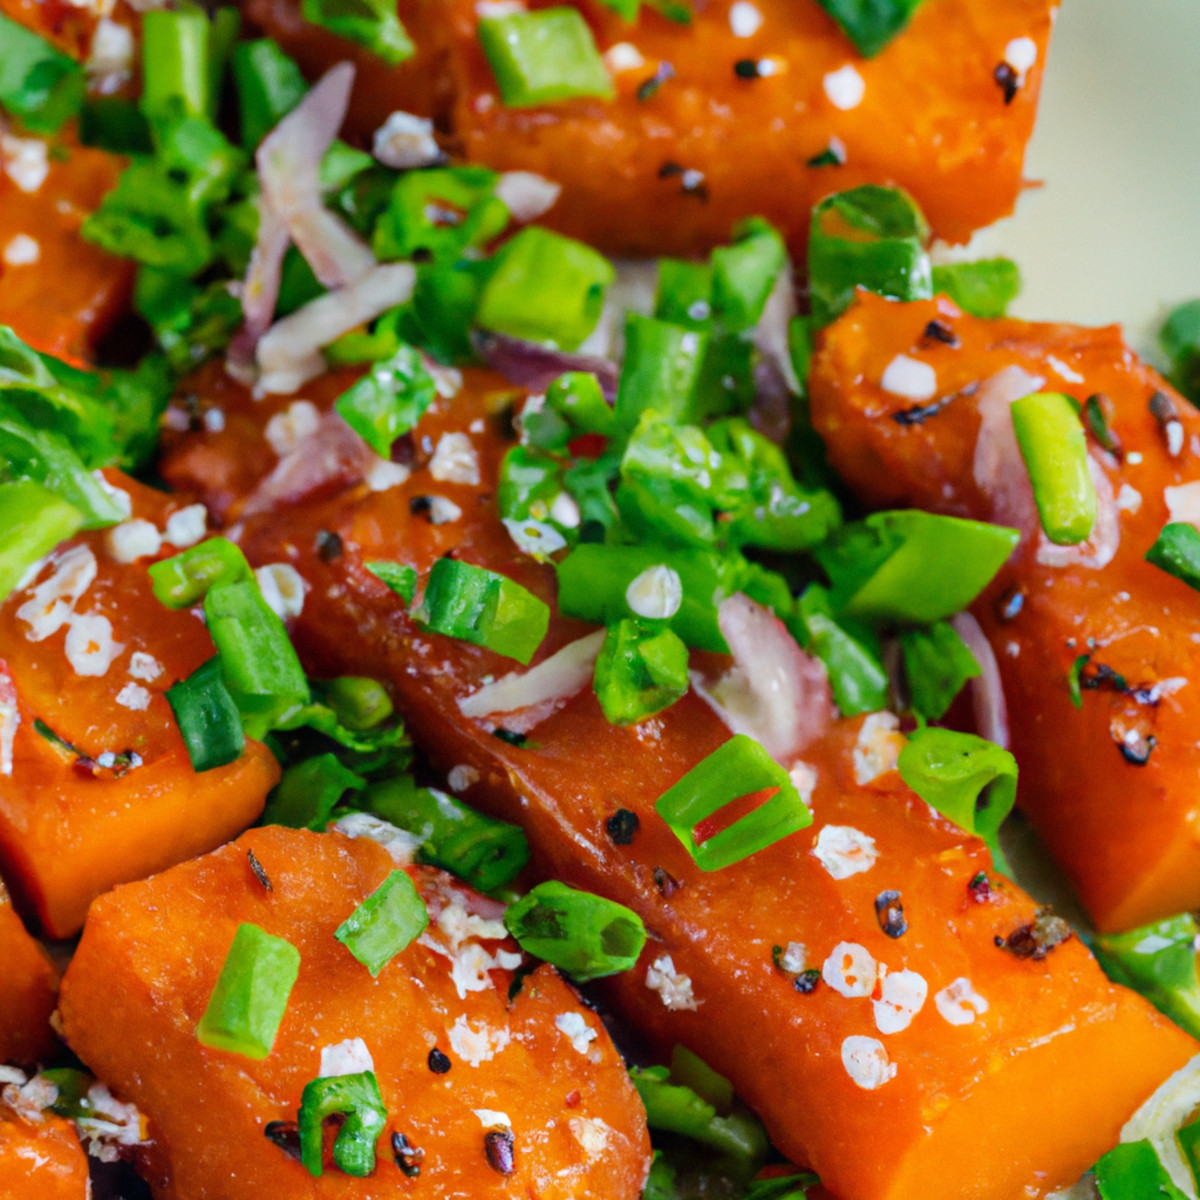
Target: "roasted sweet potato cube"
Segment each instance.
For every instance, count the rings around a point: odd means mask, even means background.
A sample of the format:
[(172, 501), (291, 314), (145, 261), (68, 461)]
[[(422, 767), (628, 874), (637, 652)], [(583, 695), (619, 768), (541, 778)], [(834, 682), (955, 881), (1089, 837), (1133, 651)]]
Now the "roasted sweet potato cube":
[(0, 959), (4, 964), (3, 978), (0, 982), (0, 1063), (13, 1063), (29, 1066), (42, 1061), (55, 1049), (56, 1041), (49, 1023), (57, 998), (58, 972), (42, 948), (28, 932), (13, 908), (6, 889), (0, 882)]
[(7, 1105), (0, 1103), (0, 1196), (13, 1198), (35, 1196), (42, 1200), (90, 1200), (91, 1194), (87, 1159), (71, 1122), (47, 1113), (34, 1118), (21, 1116)]
[[(136, 1103), (150, 1122), (143, 1163), (157, 1194), (182, 1200), (310, 1197), (320, 1192), (365, 1199), (406, 1193), (413, 1166), (430, 1194), (561, 1198), (597, 1195), (637, 1200), (649, 1162), (644, 1112), (604, 1027), (551, 968), (543, 967), (515, 986), (513, 969), (522, 959), (496, 919), (502, 909), (436, 870), (412, 869), (431, 916), (430, 928), (373, 976), (333, 933), (397, 866), (382, 847), (366, 839), (269, 827), (251, 831), (231, 845), (144, 882), (121, 887), (96, 902), (64, 982), (61, 1004), (65, 1035), (73, 1049), (123, 1097)], [(305, 1085), (322, 1073), (323, 1051), (361, 1038), (352, 1066), (360, 1070), (367, 1054), (388, 1114), (371, 1176), (354, 1179), (327, 1165), (320, 1183), (287, 1150)], [(290, 942), (300, 953), (299, 974), (269, 1056), (258, 1061), (202, 1045), (195, 1033), (236, 930), (246, 921)], [(506, 1150), (488, 1150), (487, 1134), (512, 1134)], [(251, 850), (272, 887), (268, 892), (247, 861)]]

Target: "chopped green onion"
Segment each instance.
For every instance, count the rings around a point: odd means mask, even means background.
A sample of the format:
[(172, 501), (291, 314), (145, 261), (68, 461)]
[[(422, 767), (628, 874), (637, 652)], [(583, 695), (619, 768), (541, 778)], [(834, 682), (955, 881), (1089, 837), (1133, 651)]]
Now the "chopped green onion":
[(712, 324), (713, 264), (663, 257), (658, 264), (658, 277), (653, 316), (660, 320), (695, 330), (708, 330)]
[(901, 630), (899, 636), (909, 693), (914, 711), (926, 720), (939, 720), (949, 708), (967, 680), (981, 675), (981, 667), (962, 639), (949, 623), (940, 621), (924, 628)]
[(1090, 654), (1085, 653), (1076, 657), (1072, 664), (1068, 676), (1068, 689), (1073, 706), (1079, 711), (1082, 707), (1082, 673), (1090, 660)]
[(801, 594), (796, 609), (797, 619), (802, 629), (801, 645), (825, 664), (838, 710), (846, 717), (879, 711), (887, 706), (889, 681), (882, 659), (878, 638), (867, 625), (845, 618), (840, 621), (834, 618), (828, 590), (813, 583)]
[(504, 231), (511, 219), (506, 205), (493, 194), (498, 175), (477, 165), (406, 172), (394, 182), (386, 207), (375, 224), (372, 245), (380, 259), (410, 259), (420, 251), (450, 269), (468, 247), (482, 247)]
[(840, 530), (813, 552), (832, 581), (831, 600), (836, 614), (871, 620), (889, 620), (910, 624), (928, 624), (945, 619), (967, 607), (992, 579), (1018, 543), (1020, 535), (1016, 529), (911, 510), (879, 512)]
[(0, 59), (0, 106), (21, 120), (29, 130), (39, 133), (52, 133), (78, 113), (85, 95), (85, 74), (81, 65), (55, 48), (42, 37), (0, 13), (0, 45), (4, 46)]
[(834, 20), (862, 55), (869, 58), (879, 53), (906, 28), (912, 16), (923, 0), (818, 0), (819, 4)]
[(186, 115), (198, 117), (208, 115), (210, 102), (209, 50), (211, 26), (207, 15), (201, 8), (189, 6), (171, 10), (156, 8), (145, 13), (141, 23), (143, 78), (141, 109), (148, 117), (161, 119)]
[(735, 1098), (733, 1086), (730, 1080), (713, 1069), (700, 1057), (678, 1042), (671, 1051), (670, 1077), (677, 1084), (688, 1087), (719, 1112), (728, 1113), (734, 1104)]
[(315, 1078), (304, 1087), (298, 1116), (301, 1162), (313, 1176), (321, 1177), (324, 1165), (324, 1123), (327, 1118), (337, 1115), (344, 1117), (333, 1144), (334, 1166), (347, 1175), (366, 1177), (373, 1172), (376, 1162), (375, 1144), (385, 1125), (387, 1116), (375, 1075), (367, 1071), (355, 1074)]
[(268, 607), (255, 581), (222, 583), (210, 589), (204, 599), (204, 612), (209, 632), (218, 651), (222, 677), (241, 714), (247, 735), (260, 738), (290, 709), (307, 703), (310, 690), (282, 620)]
[(1110, 978), (1137, 991), (1161, 1011), (1194, 1036), (1200, 1035), (1200, 975), (1198, 971), (1196, 941), (1199, 930), (1194, 914), (1185, 914), (1124, 933), (1099, 935), (1094, 939), (1093, 949), (1101, 965)]
[(214, 657), (200, 666), (185, 679), (174, 684), (166, 693), (194, 770), (198, 773), (228, 764), (241, 756), (245, 745), (245, 737), (239, 712), (222, 679), (218, 658)]
[(269, 1055), (285, 1013), (291, 991), (298, 977), (301, 958), (299, 951), (285, 939), (269, 934), (254, 924), (242, 923), (238, 928), (204, 1013), (196, 1029), (197, 1039), (206, 1046), (260, 1061)]
[(81, 145), (100, 148), (113, 153), (129, 155), (154, 153), (149, 123), (135, 102), (117, 97), (101, 96), (87, 99), (79, 114), (79, 135)]
[(741, 1200), (806, 1200), (809, 1188), (820, 1184), (820, 1177), (810, 1171), (794, 1174), (752, 1181)]
[[(738, 733), (680, 779), (656, 801), (656, 811), (670, 827), (702, 871), (718, 870), (744, 859), (811, 824), (812, 816), (785, 770), (753, 739)], [(701, 843), (697, 841), (696, 829), (730, 802), (768, 789), (774, 793), (754, 810)]]
[(607, 437), (616, 432), (613, 408), (605, 399), (595, 374), (575, 371), (565, 373), (551, 383), (546, 392), (546, 407), (564, 419), (576, 434), (597, 434)]
[(1167, 523), (1160, 533), (1155, 543), (1145, 555), (1147, 561), (1179, 579), (1194, 589), (1200, 590), (1200, 532), (1190, 524), (1179, 522)]
[(625, 353), (615, 405), (615, 423), (625, 434), (631, 433), (645, 412), (653, 410), (669, 421), (683, 422), (696, 418), (696, 398), (709, 338), (705, 333), (631, 312), (625, 318)]
[(78, 509), (45, 487), (30, 481), (17, 481), (0, 484), (0, 603), (10, 594), (30, 566), (79, 529), (84, 521)]
[(301, 11), (305, 20), (366, 48), (390, 65), (396, 65), (412, 57), (415, 47), (398, 17), (396, 4), (387, 0), (302, 0)]
[(617, 902), (549, 880), (535, 887), (524, 897), (507, 908), (504, 917), (505, 924), (524, 950), (554, 965), (580, 983), (630, 970), (635, 964), (647, 938), (641, 917)]
[(367, 790), (362, 803), (367, 809), (388, 822), (421, 838), (420, 860), (449, 871), (479, 891), (492, 892), (511, 883), (528, 862), (530, 851), (524, 832), (518, 827), (481, 814), (455, 798), (436, 790), (417, 787), (410, 777), (404, 776), (375, 784)]
[(577, 97), (613, 98), (613, 83), (598, 51), (591, 30), (577, 9), (564, 6), (480, 19), (477, 34), (494, 74), (504, 103), (509, 107), (534, 107)]
[(1057, 544), (1076, 544), (1086, 540), (1094, 527), (1097, 516), (1097, 496), (1089, 470), (1086, 439), (1076, 406), (1069, 397), (1058, 393), (1035, 393), (1014, 402), (1011, 407), (1013, 426), (1021, 453), (1029, 474), (1042, 526), (1050, 540)]
[(688, 1087), (671, 1081), (675, 1076), (664, 1067), (631, 1068), (630, 1077), (645, 1106), (649, 1126), (653, 1129), (689, 1138), (713, 1149), (727, 1159), (726, 1167), (736, 1175), (746, 1180), (760, 1168), (767, 1155), (769, 1140), (759, 1119), (744, 1109), (734, 1109), (725, 1115), (718, 1115), (717, 1108)]
[(1020, 270), (1013, 261), (1005, 258), (994, 258), (982, 260), (934, 266), (932, 272), (932, 285), (935, 293), (947, 295), (962, 310), (978, 317), (991, 319), (1005, 316), (1009, 305), (1016, 299), (1021, 287)]
[(288, 767), (271, 793), (261, 818), (262, 824), (323, 831), (331, 820), (333, 812), (346, 794), (360, 792), (366, 785), (366, 780), (344, 766), (335, 754), (326, 752)]
[(422, 605), (424, 626), (432, 632), (461, 639), (486, 648), (527, 665), (545, 637), (549, 625), (550, 611), (546, 603), (507, 577), (474, 565), (447, 558), (439, 558), (431, 569)]
[(177, 609), (187, 607), (202, 599), (211, 588), (229, 583), (249, 581), (253, 576), (248, 563), (239, 547), (222, 537), (211, 537), (169, 558), (150, 564), (148, 571), (155, 598), (168, 608)]
[(394, 710), (392, 701), (386, 689), (374, 678), (356, 676), (341, 676), (326, 682), (321, 689), (326, 701), (334, 710), (339, 721), (352, 731), (364, 731), (374, 728), (391, 716)]
[(480, 296), (475, 322), (482, 328), (530, 341), (549, 342), (568, 350), (576, 348), (594, 328), (601, 313), (606, 292), (616, 274), (607, 259), (583, 243), (535, 226), (528, 226), (507, 242), (495, 255), (494, 269)]
[(308, 89), (297, 63), (283, 51), (272, 38), (240, 42), (234, 47), (232, 61), (233, 76), (237, 93), (242, 145), (248, 149), (255, 149), (270, 130), (299, 103)]
[(418, 579), (416, 569), (408, 564), (395, 563), (382, 561), (371, 561), (366, 564), (367, 570), (382, 582), (394, 593), (400, 596), (406, 604), (411, 604), (415, 595)]
[(829, 323), (850, 305), (858, 286), (900, 300), (928, 299), (933, 293), (931, 264), (925, 248), (929, 228), (914, 201), (901, 190), (872, 185), (866, 185), (822, 199), (814, 209), (809, 241), (809, 283), (813, 319), (818, 327)]
[(1015, 803), (1017, 783), (1017, 764), (1011, 753), (980, 737), (943, 728), (926, 727), (914, 731), (900, 754), (897, 766), (902, 779), (921, 799), (964, 830), (983, 838), (1001, 871), (1008, 869), (998, 842), (998, 830)]
[(750, 330), (758, 325), (767, 301), (778, 277), (787, 263), (787, 252), (782, 238), (770, 224), (760, 218), (750, 218), (736, 230), (733, 244), (715, 249), (712, 254), (712, 308), (727, 329), (734, 331)]
[(338, 413), (381, 457), (388, 458), (395, 440), (416, 426), (434, 399), (436, 392), (434, 381), (423, 364), (419, 352), (409, 345), (401, 345), (389, 359), (371, 364), (366, 374), (337, 399), (335, 406)]
[(367, 968), (373, 977), (377, 976), (388, 962), (421, 935), (428, 926), (429, 918), (425, 903), (407, 873), (395, 869), (335, 931), (335, 937), (344, 944), (353, 956)]
[(594, 691), (609, 723), (623, 726), (636, 723), (670, 706), (688, 691), (688, 650), (680, 638), (669, 629), (633, 620), (622, 620), (608, 629), (595, 668)]
[(1159, 343), (1171, 365), (1169, 376), (1171, 382), (1195, 405), (1200, 399), (1200, 298), (1180, 304), (1170, 312), (1159, 333)]
[(1102, 1157), (1094, 1167), (1096, 1185), (1102, 1200), (1187, 1200), (1186, 1194), (1176, 1187), (1150, 1141), (1144, 1138), (1138, 1141), (1121, 1143)]

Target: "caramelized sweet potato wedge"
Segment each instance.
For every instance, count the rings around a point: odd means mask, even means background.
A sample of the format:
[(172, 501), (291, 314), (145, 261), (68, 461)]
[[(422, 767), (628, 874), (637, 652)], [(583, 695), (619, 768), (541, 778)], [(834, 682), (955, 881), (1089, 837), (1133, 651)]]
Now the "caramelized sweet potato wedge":
[[(361, 132), (370, 133), (395, 109), (413, 110), (435, 118), (453, 155), (502, 170), (534, 170), (563, 185), (564, 192), (546, 222), (612, 253), (695, 254), (725, 240), (737, 219), (756, 214), (775, 222), (798, 253), (812, 204), (831, 192), (868, 182), (901, 185), (915, 196), (938, 235), (956, 242), (1011, 211), (1022, 186), (1023, 152), (1032, 127), (1054, 5), (1042, 0), (997, 5), (984, 0), (945, 0), (919, 8), (909, 28), (873, 59), (862, 59), (815, 0), (756, 0), (750, 14), (729, 0), (698, 5), (690, 25), (674, 24), (646, 4), (635, 22), (626, 22), (597, 0), (581, 4), (613, 76), (614, 99), (577, 99), (536, 108), (506, 108), (476, 33), (481, 14), (473, 0), (402, 0), (399, 12), (419, 50), (414, 59), (392, 70), (300, 21), (298, 0), (249, 0), (245, 12), (315, 72), (340, 58), (355, 57), (362, 72), (352, 114)], [(821, 165), (829, 149), (842, 165)]]
[[(181, 1200), (336, 1196), (362, 1198), (410, 1194), (563, 1198), (595, 1195), (636, 1200), (650, 1162), (644, 1114), (619, 1056), (600, 1023), (550, 967), (529, 974), (509, 1000), (515, 946), (495, 920), (502, 908), (431, 868), (410, 871), (430, 910), (430, 929), (385, 965), (375, 979), (333, 933), (396, 866), (386, 850), (369, 840), (275, 828), (254, 829), (226, 847), (143, 882), (120, 887), (94, 904), (61, 994), (65, 1035), (74, 1049), (150, 1122), (143, 1163), (156, 1195)], [(365, 1043), (388, 1115), (372, 1175), (355, 1179), (327, 1165), (320, 1181), (265, 1132), (269, 1122), (295, 1122), (304, 1086), (320, 1073), (323, 1049), (358, 1037)], [(300, 951), (299, 975), (270, 1054), (260, 1062), (203, 1046), (195, 1033), (237, 927), (248, 921)], [(486, 1150), (487, 1133), (509, 1129), (508, 1157)], [(268, 892), (247, 861), (251, 850), (272, 888)], [(399, 1133), (413, 1152), (393, 1154)]]
[(91, 1192), (86, 1155), (70, 1122), (50, 1114), (39, 1114), (35, 1119), (21, 1115), (0, 1101), (0, 1196), (16, 1198), (35, 1195), (41, 1200), (90, 1200)]
[[(944, 299), (902, 305), (862, 293), (856, 305), (826, 332), (813, 369), (812, 412), (836, 469), (867, 504), (884, 507), (912, 505), (1021, 527), (1023, 542), (973, 610), (995, 651), (1009, 706), (1012, 747), (1021, 768), (1018, 801), (1101, 930), (1129, 929), (1200, 905), (1200, 810), (1194, 782), (1200, 767), (1194, 683), (1200, 653), (1190, 633), (1200, 609), (1196, 592), (1143, 559), (1167, 521), (1197, 519), (1200, 416), (1127, 348), (1117, 327), (1092, 329), (965, 317)], [(1040, 532), (1024, 465), (1016, 452), (1008, 403), (1037, 389), (1066, 393), (1082, 403), (1095, 394), (1114, 438), (1111, 452), (1089, 436), (1090, 458), (1100, 497), (1100, 516), (1091, 540), (1079, 548), (1053, 547)], [(933, 370), (934, 390), (918, 401), (886, 390), (880, 380), (900, 355)], [(1072, 671), (1082, 687), (1079, 706), (1072, 703)], [(1163, 415), (1156, 419), (1149, 403), (1157, 393)], [(952, 341), (928, 333), (935, 320)]]
[(43, 950), (27, 931), (13, 908), (5, 887), (0, 882), (0, 959), (4, 964), (4, 977), (0, 984), (0, 1063), (14, 1063), (28, 1066), (43, 1061), (55, 1048), (56, 1042), (49, 1020), (56, 1003), (59, 974)]
[[(465, 766), (469, 801), (526, 827), (539, 872), (609, 896), (640, 912), (652, 937), (644, 957), (613, 989), (623, 1011), (666, 1046), (681, 1041), (731, 1078), (786, 1155), (817, 1170), (832, 1193), (862, 1200), (1036, 1194), (1075, 1179), (1115, 1138), (1121, 1124), (1162, 1078), (1194, 1052), (1194, 1044), (1132, 994), (1109, 984), (1078, 940), (1062, 942), (1021, 889), (995, 878), (987, 850), (918, 801), (891, 769), (897, 738), (877, 722), (840, 722), (803, 755), (816, 774), (815, 825), (724, 871), (702, 874), (653, 810), (658, 796), (729, 736), (724, 726), (694, 693), (639, 727), (609, 726), (588, 687), (534, 727), (523, 746), (495, 736), (495, 721), (468, 720), (458, 701), (513, 665), (488, 650), (421, 632), (364, 563), (378, 559), (407, 562), (423, 574), (443, 553), (499, 571), (552, 600), (553, 572), (519, 553), (494, 515), (495, 468), (505, 446), (493, 413), (508, 389), (494, 377), (475, 371), (455, 398), (430, 409), (416, 433), (414, 471), (404, 484), (377, 493), (359, 485), (245, 521), (243, 544), (253, 561), (289, 556), (311, 587), (295, 633), (302, 653), (317, 672), (365, 671), (386, 675), (415, 738), (443, 771)], [(196, 389), (226, 413), (226, 434), (201, 434), (202, 453), (182, 443), (164, 467), (181, 484), (202, 485), (204, 455), (253, 463), (251, 425), (286, 409), (287, 401), (263, 402), (261, 413), (232, 386), (210, 379)], [(444, 432), (466, 432), (478, 457), (479, 485), (435, 479), (426, 466)], [(881, 929), (874, 901), (886, 889), (901, 892), (909, 929), (896, 938)], [(861, 869), (844, 873), (828, 845), (842, 836), (871, 841)], [(587, 630), (555, 617), (539, 660)], [(432, 524), (429, 495), (443, 495), (462, 510), (458, 520)], [(824, 976), (811, 993), (796, 988), (797, 956)], [(803, 946), (777, 967), (772, 950)]]
[(275, 759), (262, 745), (248, 741), (245, 753), (231, 764), (199, 774), (194, 771), (164, 691), (214, 654), (202, 621), (190, 611), (167, 611), (152, 595), (146, 564), (203, 535), (203, 512), (178, 515), (187, 505), (109, 471), (108, 481), (131, 495), (131, 521), (65, 542), (0, 609), (0, 645), (4, 646), (2, 760), (0, 764), (0, 866), (19, 907), (50, 937), (66, 937), (80, 929), (90, 900), (114, 884), (141, 877), (221, 844), (254, 821), (279, 774)]

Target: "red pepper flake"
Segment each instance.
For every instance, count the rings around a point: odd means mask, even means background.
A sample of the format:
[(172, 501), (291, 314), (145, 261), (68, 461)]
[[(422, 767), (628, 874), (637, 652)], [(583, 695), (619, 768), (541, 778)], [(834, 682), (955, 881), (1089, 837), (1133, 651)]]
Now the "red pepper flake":
[(986, 872), (980, 871), (967, 883), (967, 889), (973, 901), (977, 903), (985, 903), (991, 900), (993, 895), (991, 884)]
[(568, 1093), (564, 1100), (565, 1107), (569, 1109), (574, 1109), (580, 1106), (581, 1100), (581, 1093), (576, 1089)]
[(505, 1175), (513, 1174), (515, 1168), (513, 1135), (507, 1130), (491, 1130), (486, 1133), (484, 1139), (484, 1152), (490, 1166), (499, 1173)]
[(995, 945), (1021, 959), (1041, 961), (1054, 949), (1071, 938), (1072, 931), (1068, 923), (1047, 908), (1041, 908), (1037, 912), (1033, 921), (1019, 927), (1006, 938), (998, 935), (994, 939)]

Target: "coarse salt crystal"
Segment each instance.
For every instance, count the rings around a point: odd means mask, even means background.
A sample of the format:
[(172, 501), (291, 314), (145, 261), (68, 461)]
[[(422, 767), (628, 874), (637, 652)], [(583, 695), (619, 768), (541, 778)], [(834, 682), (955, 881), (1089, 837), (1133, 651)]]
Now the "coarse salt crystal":
[(1022, 76), (1036, 64), (1038, 56), (1037, 46), (1033, 39), (1027, 36), (1023, 36), (1011, 40), (1006, 46), (1004, 51), (1003, 60)]
[(148, 690), (136, 683), (126, 683), (115, 697), (116, 703), (132, 711), (143, 711), (148, 708), (152, 697)]
[(162, 537), (156, 526), (148, 520), (138, 518), (125, 521), (109, 529), (105, 537), (110, 556), (116, 562), (122, 564), (130, 564), (142, 558), (152, 557), (158, 553), (162, 544)]
[(848, 63), (840, 68), (825, 75), (823, 79), (823, 87), (828, 100), (838, 109), (844, 111), (852, 110), (860, 105), (865, 95), (865, 82), (855, 67)]
[(975, 990), (970, 980), (965, 977), (959, 977), (935, 994), (934, 999), (937, 1010), (948, 1023), (957, 1026), (971, 1024), (976, 1020), (976, 1016), (986, 1013), (989, 1008), (988, 1001)]
[(440, 482), (447, 482), (478, 486), (480, 479), (478, 455), (468, 435), (460, 432), (444, 433), (439, 440), (428, 468), (432, 477)]
[(1200, 481), (1165, 488), (1163, 493), (1169, 514), (1169, 521), (1173, 523), (1186, 523), (1200, 528)]
[(373, 1057), (362, 1038), (356, 1037), (321, 1048), (319, 1075), (324, 1078), (355, 1074), (374, 1071)]
[(448, 1032), (448, 1042), (455, 1056), (472, 1067), (477, 1067), (482, 1063), (492, 1059), (511, 1042), (511, 1034), (507, 1028), (494, 1029), (481, 1022), (477, 1028), (473, 1027), (465, 1015), (459, 1017)]
[(878, 965), (868, 950), (860, 944), (851, 942), (841, 942), (833, 948), (822, 967), (822, 978), (827, 985), (846, 998), (862, 998), (870, 995), (875, 987), (878, 975)]
[(928, 985), (924, 977), (914, 971), (905, 969), (886, 974), (881, 981), (881, 993), (878, 999), (872, 1000), (877, 1030), (886, 1035), (899, 1032), (907, 1028), (925, 1003), (928, 993)]
[(512, 1125), (509, 1116), (503, 1111), (480, 1108), (473, 1111), (485, 1129), (502, 1129), (511, 1131)]
[(874, 838), (850, 826), (827, 825), (821, 829), (812, 852), (833, 879), (842, 880), (867, 871), (873, 867), (878, 857)]
[(32, 237), (23, 233), (17, 233), (5, 246), (3, 252), (3, 261), (7, 266), (17, 267), (35, 264), (40, 260), (41, 245)]
[(568, 1119), (568, 1126), (579, 1144), (590, 1157), (596, 1157), (607, 1148), (610, 1127), (601, 1119), (573, 1116)]
[(6, 174), (19, 189), (28, 194), (36, 193), (45, 181), (49, 171), (49, 164), (47, 143), (37, 138), (21, 138), (0, 132), (0, 161)]
[(1117, 510), (1126, 511), (1135, 514), (1139, 511), (1142, 503), (1141, 493), (1127, 483), (1122, 483), (1121, 487), (1117, 494), (1116, 501)]
[(931, 365), (900, 353), (891, 360), (881, 376), (880, 387), (891, 394), (914, 401), (927, 401), (936, 395), (938, 384), (936, 372)]
[(603, 55), (605, 64), (611, 73), (615, 74), (630, 70), (639, 69), (645, 65), (645, 60), (637, 47), (628, 42), (619, 42), (610, 47)]
[(696, 1011), (700, 1002), (695, 998), (691, 978), (676, 971), (672, 957), (668, 955), (661, 955), (651, 964), (646, 973), (645, 982), (647, 988), (658, 992), (665, 1007), (673, 1011)]
[(112, 625), (108, 618), (100, 614), (92, 613), (72, 617), (65, 640), (65, 654), (75, 673), (81, 676), (100, 677), (106, 674), (112, 663), (123, 652), (124, 646), (114, 640)]
[(185, 549), (195, 544), (203, 538), (207, 529), (207, 512), (203, 504), (192, 504), (173, 512), (167, 519), (164, 529), (164, 539), (178, 549)]
[(372, 147), (372, 155), (384, 165), (398, 170), (425, 167), (441, 160), (441, 151), (433, 134), (434, 128), (433, 121), (404, 111), (393, 111), (375, 132)]
[(580, 1012), (565, 1012), (557, 1015), (555, 1019), (556, 1027), (570, 1040), (574, 1050), (579, 1053), (585, 1055), (589, 1053), (591, 1044), (598, 1036), (596, 1030), (591, 1027)]
[(853, 1035), (844, 1039), (841, 1050), (843, 1065), (851, 1079), (856, 1085), (865, 1090), (874, 1090), (891, 1080), (897, 1074), (897, 1066), (889, 1061), (886, 1049), (877, 1038), (859, 1035)]
[(159, 661), (151, 655), (142, 651), (135, 651), (131, 654), (128, 672), (133, 679), (148, 681), (152, 681), (162, 674), (163, 668)]
[(781, 970), (790, 974), (802, 974), (807, 968), (807, 949), (806, 944), (792, 941), (788, 943), (778, 960), (778, 965)]
[(736, 0), (729, 10), (729, 26), (735, 37), (742, 38), (749, 38), (759, 31), (764, 22), (763, 15), (755, 5), (747, 0)]
[(445, 496), (435, 495), (430, 497), (429, 518), (431, 524), (437, 526), (455, 522), (462, 517), (462, 508)]

